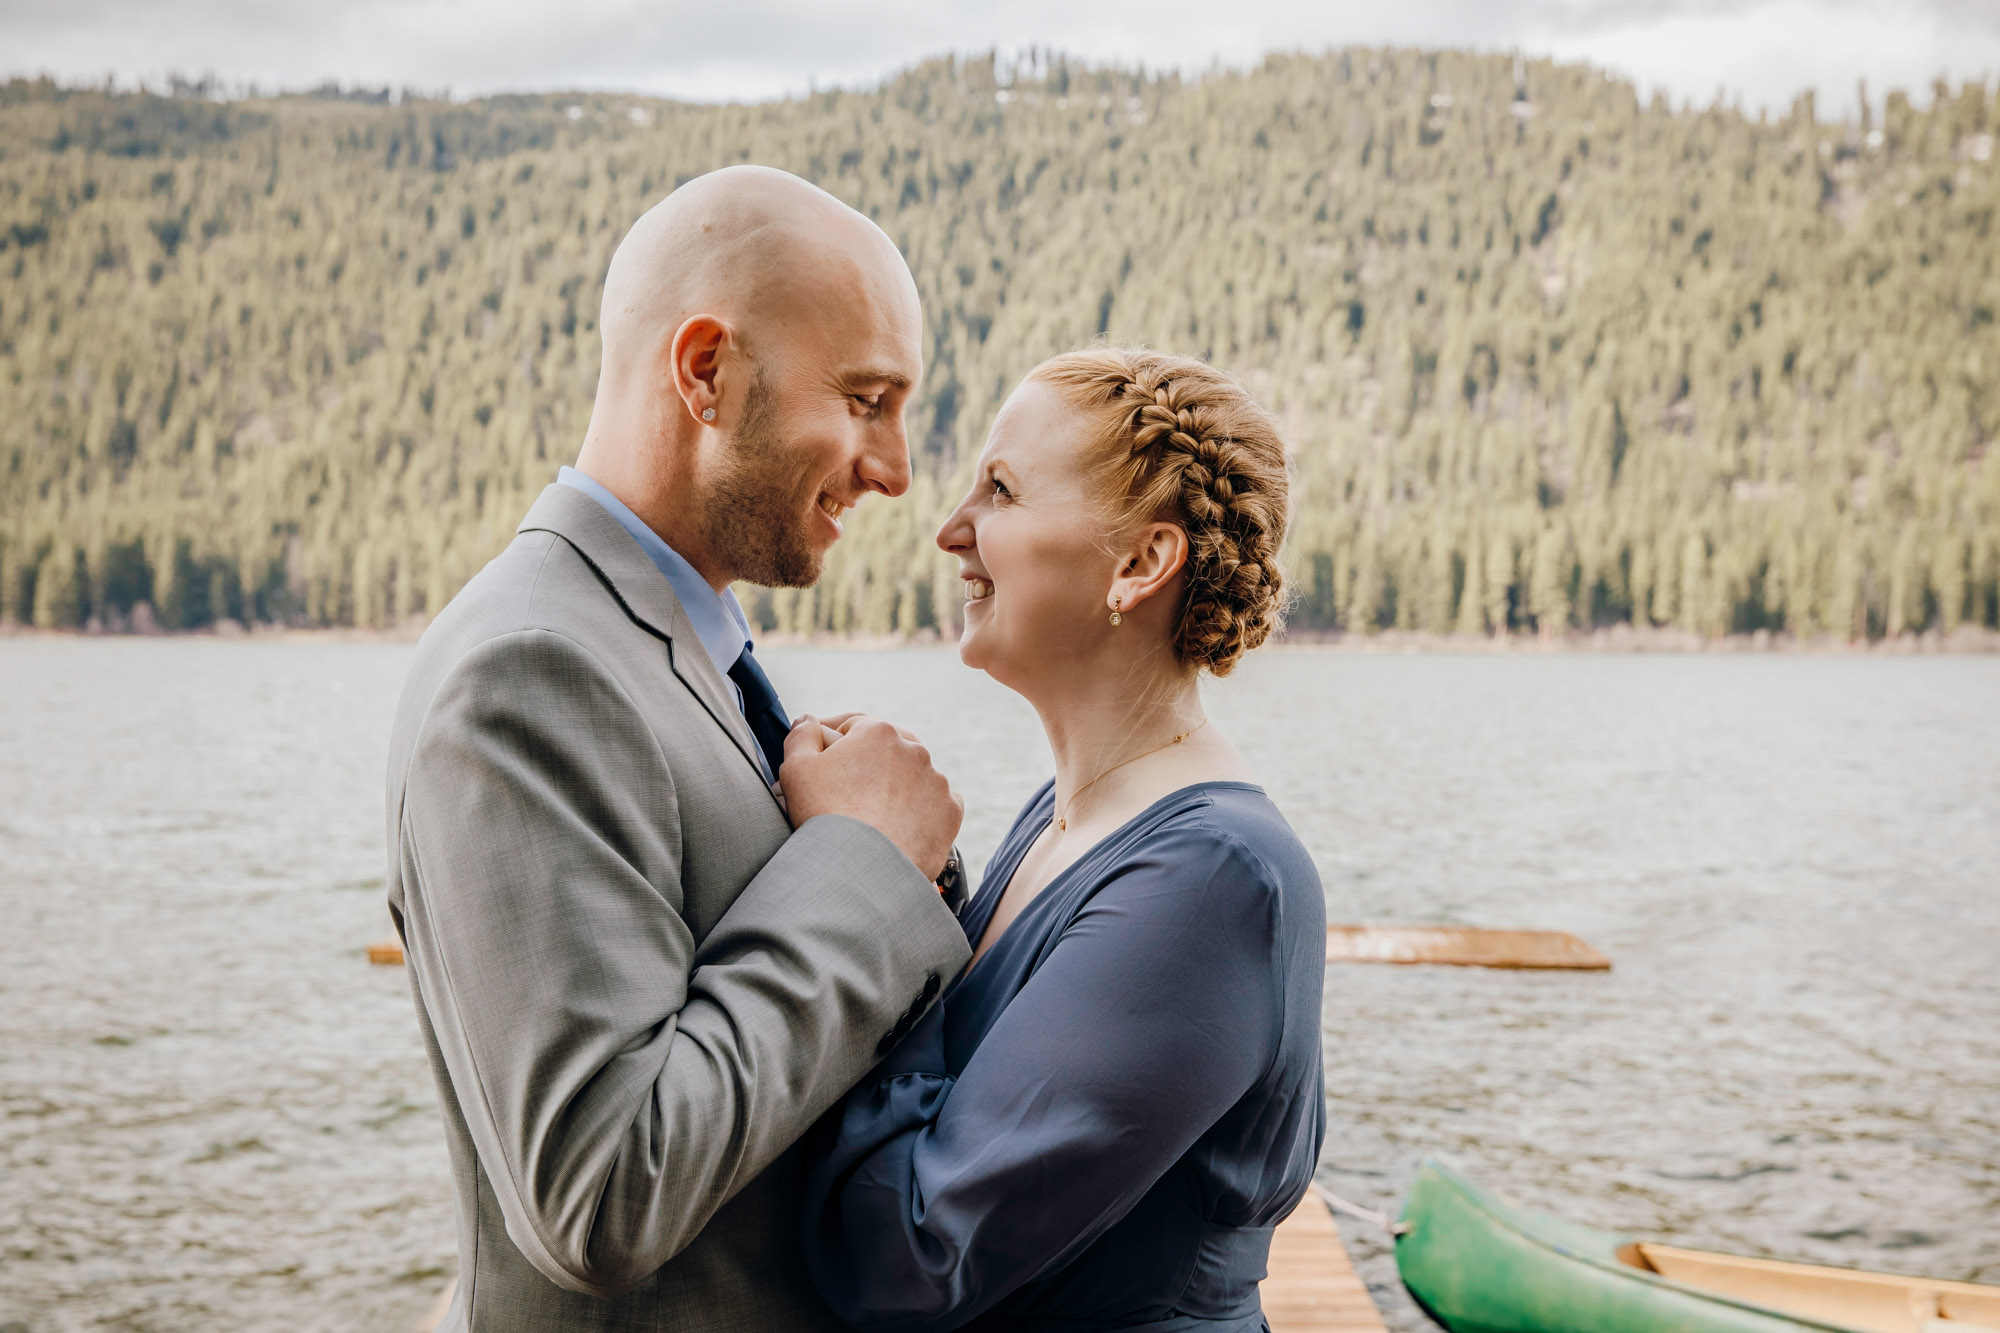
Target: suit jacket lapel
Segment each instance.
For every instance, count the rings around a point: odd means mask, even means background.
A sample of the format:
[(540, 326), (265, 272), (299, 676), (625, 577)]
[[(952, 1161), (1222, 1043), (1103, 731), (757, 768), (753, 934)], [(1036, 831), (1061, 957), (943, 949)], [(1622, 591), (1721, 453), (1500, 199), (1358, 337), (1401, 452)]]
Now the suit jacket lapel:
[(671, 669), (728, 735), (761, 779), (763, 775), (757, 743), (727, 684), (698, 637), (666, 578), (619, 523), (588, 495), (570, 486), (549, 484), (516, 531), (546, 530), (567, 541), (592, 565), (631, 618), (665, 642)]

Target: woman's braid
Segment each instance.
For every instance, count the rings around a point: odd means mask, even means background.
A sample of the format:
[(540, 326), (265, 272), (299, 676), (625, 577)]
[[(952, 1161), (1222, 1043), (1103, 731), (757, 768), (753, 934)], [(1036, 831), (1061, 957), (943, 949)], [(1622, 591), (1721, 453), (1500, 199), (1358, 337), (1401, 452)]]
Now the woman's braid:
[(1283, 581), (1277, 558), (1288, 516), (1288, 491), (1284, 448), (1271, 419), (1230, 377), (1199, 361), (1140, 349), (1099, 348), (1056, 357), (1035, 372), (1115, 417), (1103, 442), (1115, 500), (1126, 521), (1168, 520), (1181, 525), (1189, 540), (1184, 601), (1172, 644), (1181, 662), (1223, 675), (1230, 671), (1243, 653), (1262, 644), (1280, 622)]

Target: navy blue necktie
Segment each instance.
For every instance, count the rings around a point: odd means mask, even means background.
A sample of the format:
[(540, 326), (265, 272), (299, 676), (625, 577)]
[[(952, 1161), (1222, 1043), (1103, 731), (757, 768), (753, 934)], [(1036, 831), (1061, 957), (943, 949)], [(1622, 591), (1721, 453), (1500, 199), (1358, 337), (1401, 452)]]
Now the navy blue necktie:
[(790, 729), (790, 722), (771, 683), (753, 658), (750, 647), (747, 643), (727, 674), (741, 692), (743, 713), (768, 762), (770, 774), (775, 778), (783, 761), (784, 743)]

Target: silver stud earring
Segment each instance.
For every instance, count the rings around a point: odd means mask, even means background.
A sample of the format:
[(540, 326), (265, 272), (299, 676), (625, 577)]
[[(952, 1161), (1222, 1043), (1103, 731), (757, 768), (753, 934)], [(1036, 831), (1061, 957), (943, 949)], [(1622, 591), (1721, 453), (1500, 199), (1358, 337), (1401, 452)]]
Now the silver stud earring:
[(717, 413), (713, 407), (702, 409), (701, 418), (704, 422), (713, 422)]

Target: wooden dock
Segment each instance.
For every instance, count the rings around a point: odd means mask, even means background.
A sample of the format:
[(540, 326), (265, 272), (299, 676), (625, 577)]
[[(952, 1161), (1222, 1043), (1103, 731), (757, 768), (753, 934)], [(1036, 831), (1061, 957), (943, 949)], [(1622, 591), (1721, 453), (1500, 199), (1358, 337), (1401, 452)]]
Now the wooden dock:
[(1272, 1333), (1386, 1333), (1385, 1325), (1364, 1284), (1353, 1269), (1329, 1208), (1311, 1192), (1277, 1229), (1273, 1238), (1267, 1276), (1261, 1286), (1261, 1300)]

